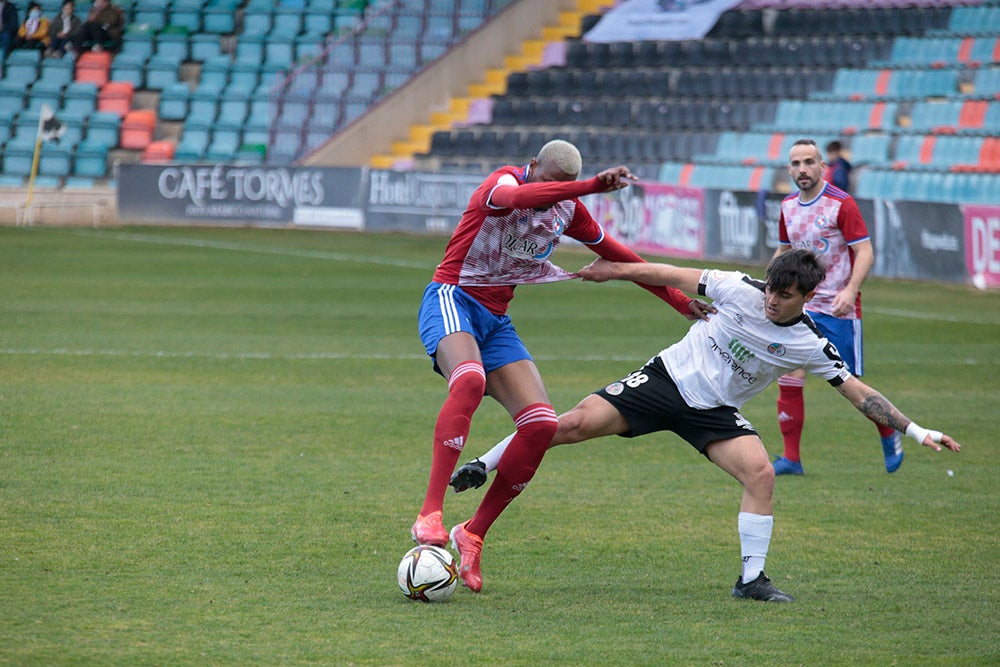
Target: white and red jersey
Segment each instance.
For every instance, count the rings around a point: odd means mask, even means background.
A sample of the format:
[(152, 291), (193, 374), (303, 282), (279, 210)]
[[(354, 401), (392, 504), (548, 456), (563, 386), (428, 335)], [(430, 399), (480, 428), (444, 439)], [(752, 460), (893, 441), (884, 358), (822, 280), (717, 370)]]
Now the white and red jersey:
[[(836, 295), (846, 287), (850, 279), (854, 263), (854, 254), (850, 246), (869, 239), (869, 233), (856, 202), (851, 195), (826, 182), (825, 187), (819, 195), (810, 202), (801, 202), (798, 194), (791, 194), (782, 201), (779, 225), (779, 244), (811, 250), (826, 264), (827, 275), (816, 291), (816, 295), (807, 305), (807, 310), (832, 315), (832, 303)], [(861, 296), (859, 291), (854, 310), (846, 319), (861, 319)]]
[[(433, 281), (447, 284), (456, 284), (496, 315), (504, 314), (513, 295), (514, 286), (519, 284), (552, 282), (576, 277), (548, 261), (563, 234), (588, 244), (599, 243), (604, 237), (603, 230), (578, 198), (573, 197), (558, 201), (547, 208), (501, 208), (492, 203), (491, 198), (498, 185), (519, 186), (527, 182), (528, 167), (506, 166), (492, 173), (471, 196), (469, 204), (447, 246), (443, 260), (435, 270)], [(572, 189), (598, 191), (604, 187), (587, 181), (552, 182), (551, 186), (573, 186)]]

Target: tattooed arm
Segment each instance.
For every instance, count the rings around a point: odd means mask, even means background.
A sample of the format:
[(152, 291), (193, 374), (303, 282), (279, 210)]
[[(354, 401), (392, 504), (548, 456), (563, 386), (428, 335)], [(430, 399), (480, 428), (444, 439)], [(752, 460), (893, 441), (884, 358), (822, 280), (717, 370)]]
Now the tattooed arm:
[(836, 388), (839, 392), (853, 404), (860, 412), (873, 421), (906, 433), (922, 444), (940, 452), (942, 445), (953, 451), (960, 451), (961, 445), (948, 435), (935, 431), (929, 431), (919, 426), (899, 410), (883, 395), (857, 378), (853, 376)]

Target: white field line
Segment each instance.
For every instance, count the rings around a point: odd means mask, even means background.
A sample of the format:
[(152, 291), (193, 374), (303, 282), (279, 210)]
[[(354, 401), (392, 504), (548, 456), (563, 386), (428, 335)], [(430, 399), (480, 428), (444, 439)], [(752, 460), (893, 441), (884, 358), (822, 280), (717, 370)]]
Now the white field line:
[(268, 246), (199, 239), (161, 237), (149, 234), (101, 231), (76, 232), (77, 234), (130, 242), (214, 249), (221, 250), (317, 259), (367, 264), (383, 265), (432, 271), (436, 265), (376, 256), (353, 255), (345, 253), (299, 249), (279, 248)]
[[(150, 234), (104, 231), (78, 231), (77, 234), (134, 242), (216, 249), (222, 250), (308, 258), (378, 265), (383, 265), (432, 271), (435, 265), (383, 257), (358, 255), (323, 251), (314, 251), (199, 239), (162, 237)], [(865, 306), (866, 311), (897, 317), (921, 320), (934, 320), (965, 324), (970, 324), (1000, 327), (1000, 321), (966, 317), (950, 316), (915, 311)]]
[[(232, 353), (195, 351), (93, 349), (48, 348), (0, 348), (0, 356), (47, 356), (186, 359), (291, 361), (310, 360), (389, 360), (394, 361), (427, 360), (426, 355), (419, 353), (402, 354), (317, 352), (302, 353), (238, 352)], [(550, 362), (564, 361), (571, 362), (643, 362), (647, 357), (620, 355), (589, 355), (580, 357), (568, 355), (532, 355), (536, 360)], [(930, 366), (976, 365), (989, 366), (1000, 364), (998, 359), (981, 360), (973, 358), (959, 359), (917, 359), (887, 360), (883, 358), (879, 363)]]

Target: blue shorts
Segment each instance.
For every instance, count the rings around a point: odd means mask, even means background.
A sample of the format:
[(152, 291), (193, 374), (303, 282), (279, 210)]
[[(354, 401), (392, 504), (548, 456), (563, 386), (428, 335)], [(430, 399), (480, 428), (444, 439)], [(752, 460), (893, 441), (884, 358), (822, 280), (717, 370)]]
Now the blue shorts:
[(450, 334), (463, 331), (472, 335), (478, 344), (484, 368), (487, 373), (514, 362), (532, 358), (517, 333), (508, 315), (499, 316), (492, 313), (457, 286), (431, 282), (425, 290), (419, 312), (419, 327), (420, 337), (427, 353), (434, 361), (434, 370), (440, 373), (435, 357), (440, 340)]
[(842, 359), (851, 373), (856, 376), (863, 376), (864, 372), (863, 363), (862, 328), (862, 320), (838, 318), (827, 314), (813, 312), (806, 310), (807, 313), (817, 326), (820, 331), (837, 349)]

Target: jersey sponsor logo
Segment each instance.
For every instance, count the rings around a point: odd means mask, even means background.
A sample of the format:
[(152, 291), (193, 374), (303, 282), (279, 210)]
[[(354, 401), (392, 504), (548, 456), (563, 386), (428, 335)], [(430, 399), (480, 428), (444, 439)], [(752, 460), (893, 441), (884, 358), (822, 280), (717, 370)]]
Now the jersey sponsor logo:
[(538, 241), (524, 238), (507, 233), (502, 240), (502, 249), (506, 254), (522, 258), (530, 258), (538, 260), (546, 259), (553, 251), (554, 247), (554, 243), (550, 242), (546, 245), (541, 245)]
[[(723, 359), (734, 373), (749, 384), (754, 384), (758, 378), (742, 365), (742, 362), (755, 357), (751, 351), (747, 349), (734, 339), (730, 342), (729, 346), (724, 347), (719, 345), (713, 337), (708, 337), (711, 349)], [(731, 348), (738, 350), (738, 357), (736, 352), (731, 351)]]
[(752, 352), (736, 339), (732, 339), (728, 346), (736, 359), (742, 362), (755, 357), (755, 356)]
[(775, 342), (768, 345), (767, 349), (769, 353), (775, 356), (779, 357), (783, 357), (786, 353), (786, 348), (780, 343)]

